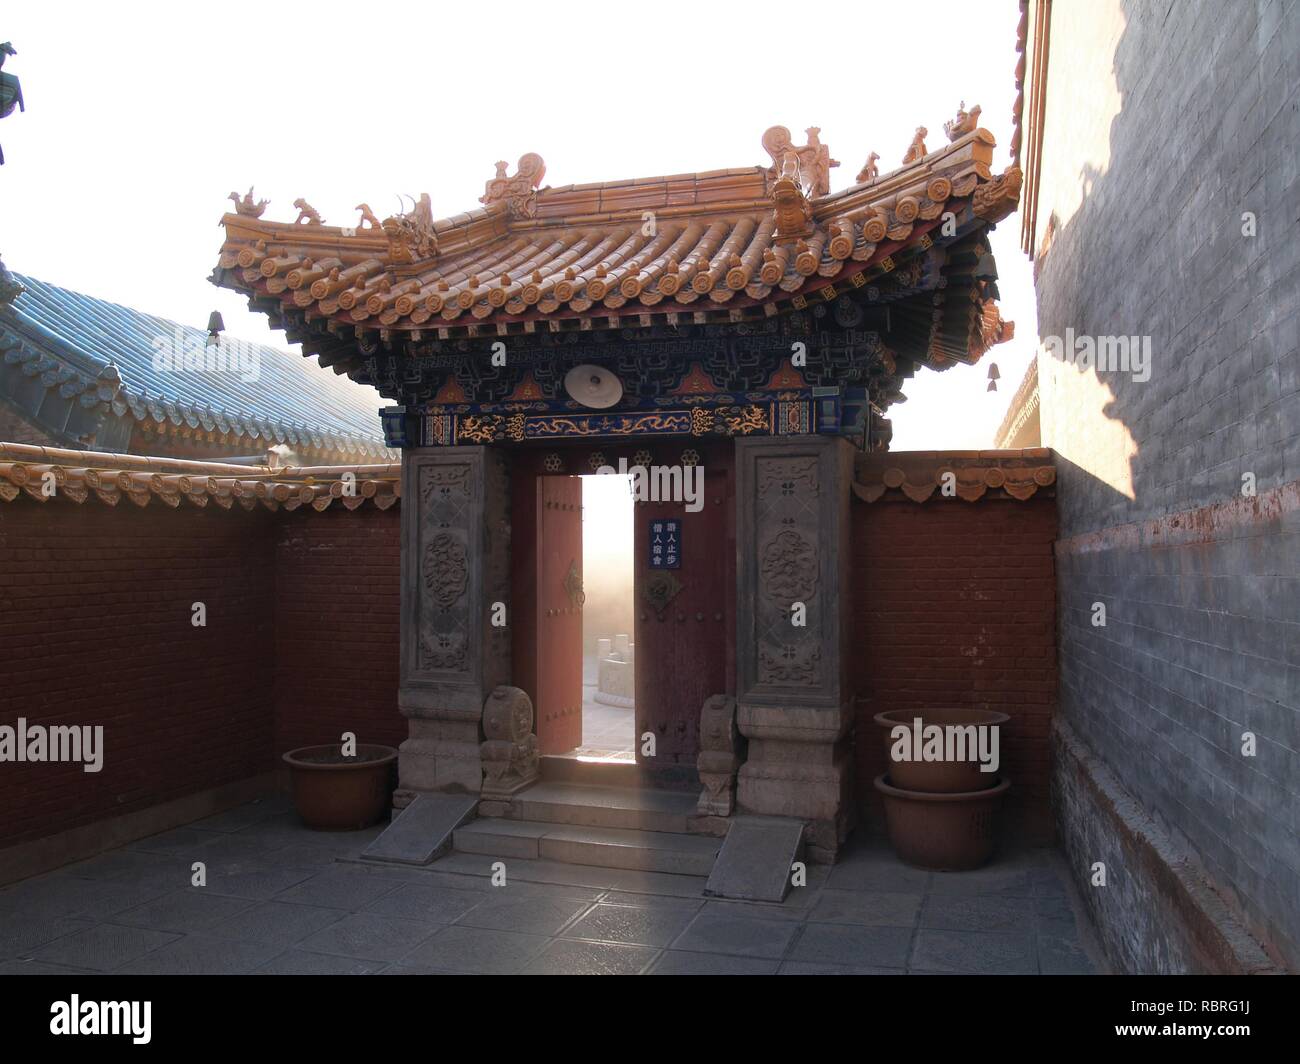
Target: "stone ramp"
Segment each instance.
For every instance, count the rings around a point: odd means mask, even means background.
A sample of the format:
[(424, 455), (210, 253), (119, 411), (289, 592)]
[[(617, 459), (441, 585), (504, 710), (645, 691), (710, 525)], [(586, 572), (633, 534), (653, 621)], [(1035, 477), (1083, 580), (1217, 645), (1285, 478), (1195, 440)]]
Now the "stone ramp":
[(792, 864), (803, 857), (803, 822), (795, 819), (754, 816), (735, 816), (705, 886), (705, 895), (738, 900), (782, 903), (791, 888)]
[(427, 865), (450, 847), (456, 829), (472, 817), (478, 803), (478, 797), (464, 794), (426, 794), (419, 794), (361, 854), (364, 860), (414, 865)]

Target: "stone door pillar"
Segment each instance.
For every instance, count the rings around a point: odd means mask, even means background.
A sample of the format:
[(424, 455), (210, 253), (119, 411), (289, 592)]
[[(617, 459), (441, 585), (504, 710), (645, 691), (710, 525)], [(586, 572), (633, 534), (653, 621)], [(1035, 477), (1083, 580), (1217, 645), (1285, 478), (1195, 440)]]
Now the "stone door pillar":
[(481, 792), (483, 775), (480, 749), (484, 703), (491, 691), (510, 680), (510, 616), (504, 626), (492, 625), (494, 603), (509, 605), (509, 484), (504, 453), (479, 445), (409, 449), (403, 455), (401, 574), (401, 631), (399, 709), (409, 720), (409, 736), (399, 749), (399, 788), (393, 804), (402, 807), (421, 791)]
[(800, 818), (810, 823), (809, 854), (813, 860), (832, 862), (854, 819), (849, 733), (852, 722), (852, 696), (848, 680), (849, 522), (853, 450), (846, 440), (829, 436), (745, 438), (737, 441), (737, 723), (748, 743), (748, 757), (739, 774), (737, 801), (741, 812)]

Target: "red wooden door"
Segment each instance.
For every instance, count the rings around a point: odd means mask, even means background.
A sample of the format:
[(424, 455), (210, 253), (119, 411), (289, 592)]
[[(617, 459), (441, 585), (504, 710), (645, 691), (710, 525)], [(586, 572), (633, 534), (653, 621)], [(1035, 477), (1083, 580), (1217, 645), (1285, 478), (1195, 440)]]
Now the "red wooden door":
[(566, 753), (582, 744), (582, 607), (585, 597), (582, 588), (582, 480), (576, 476), (542, 476), (537, 478), (536, 629), (536, 692), (534, 697), (540, 754)]
[[(636, 661), (636, 737), (638, 761), (652, 769), (678, 763), (694, 764), (699, 748), (699, 717), (704, 700), (712, 694), (733, 693), (735, 543), (732, 518), (734, 511), (732, 446), (729, 441), (703, 448), (704, 507), (696, 512), (687, 511), (681, 502), (647, 502), (635, 506), (635, 578), (638, 613)], [(656, 570), (649, 568), (651, 525), (658, 519), (677, 518), (681, 523), (680, 568)], [(655, 734), (655, 758), (642, 757), (643, 736), (647, 731)], [(670, 461), (668, 453), (656, 460)]]

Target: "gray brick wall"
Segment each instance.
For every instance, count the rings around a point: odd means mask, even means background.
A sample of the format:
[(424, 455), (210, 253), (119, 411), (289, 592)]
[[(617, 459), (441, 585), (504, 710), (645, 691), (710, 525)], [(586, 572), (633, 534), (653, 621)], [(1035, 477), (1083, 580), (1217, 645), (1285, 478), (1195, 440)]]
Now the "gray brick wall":
[[(1061, 546), (1058, 552), (1061, 714), (1176, 843), (1191, 853), (1214, 888), (1278, 958), (1300, 967), (1300, 515), (1295, 485), (1300, 479), (1300, 8), (1295, 2), (1120, 1), (1125, 24), (1112, 65), (1121, 105), (1109, 125), (1107, 165), (1079, 164), (1088, 189), (1083, 204), (1060, 224), (1041, 267), (1038, 285), (1040, 334), (1151, 335), (1153, 359), (1150, 381), (1102, 373), (1107, 402), (1095, 404), (1098, 377), (1042, 361), (1045, 444), (1057, 449)], [(1044, 153), (1072, 153), (1070, 105), (1088, 109), (1088, 85), (1078, 84), (1073, 101), (1055, 81)], [(1122, 429), (1131, 443), (1122, 465), (1094, 444)], [(1259, 736), (1258, 757), (1241, 756), (1241, 732)], [(1258, 499), (1241, 499), (1242, 473), (1255, 474)], [(1054, 23), (1052, 62), (1072, 44)], [(1092, 603), (1107, 606), (1107, 627), (1091, 625)], [(1258, 219), (1255, 238), (1242, 237), (1242, 213)]]

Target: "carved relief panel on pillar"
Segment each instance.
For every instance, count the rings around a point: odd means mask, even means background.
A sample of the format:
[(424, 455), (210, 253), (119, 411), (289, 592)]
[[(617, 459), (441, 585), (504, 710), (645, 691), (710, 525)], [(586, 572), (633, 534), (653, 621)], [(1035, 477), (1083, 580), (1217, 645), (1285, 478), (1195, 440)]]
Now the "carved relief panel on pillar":
[(817, 457), (759, 459), (756, 465), (756, 544), (758, 551), (758, 581), (755, 611), (757, 646), (757, 680), (758, 684), (820, 686), (823, 676), (820, 638), (824, 617), (825, 590), (820, 588), (817, 513), (820, 488)]
[(841, 696), (840, 605), (843, 542), (840, 526), (845, 505), (840, 453), (833, 440), (810, 439), (806, 441), (738, 441), (741, 493), (738, 525), (742, 634), (738, 648), (741, 700), (758, 702), (838, 705)]
[[(399, 806), (419, 792), (444, 791), (479, 794), (483, 783), (482, 716), (487, 693), (510, 678), (508, 612), (494, 625), (497, 604), (508, 611), (510, 518), (504, 456), (487, 446), (406, 450), (403, 456), (402, 597), (399, 708), (409, 720), (409, 736), (399, 749)], [(519, 759), (507, 749), (506, 768)]]
[(509, 516), (504, 457), (488, 447), (462, 447), (410, 452), (405, 457), (403, 560), (403, 613), (401, 681), (407, 706), (423, 700), (411, 693), (423, 691), (441, 707), (464, 704), (466, 711), (480, 707), (487, 691), (509, 678), (508, 625), (492, 626), (493, 603), (508, 607)]
[(418, 620), (415, 633), (416, 672), (423, 674), (469, 672), (470, 637), (469, 590), (471, 543), (471, 466), (467, 461), (440, 465), (423, 465), (418, 469), (416, 507), (420, 515), (418, 547)]

